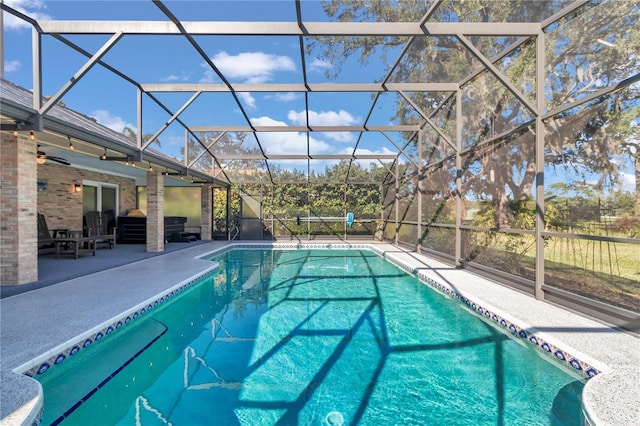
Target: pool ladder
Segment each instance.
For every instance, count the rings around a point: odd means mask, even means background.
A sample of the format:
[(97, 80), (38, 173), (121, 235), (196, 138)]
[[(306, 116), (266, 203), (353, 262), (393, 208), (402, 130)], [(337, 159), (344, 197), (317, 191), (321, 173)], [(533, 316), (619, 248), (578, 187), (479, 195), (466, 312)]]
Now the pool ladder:
[(229, 231), (229, 241), (235, 240), (238, 235), (240, 231), (238, 225), (234, 225), (232, 230), (231, 228)]

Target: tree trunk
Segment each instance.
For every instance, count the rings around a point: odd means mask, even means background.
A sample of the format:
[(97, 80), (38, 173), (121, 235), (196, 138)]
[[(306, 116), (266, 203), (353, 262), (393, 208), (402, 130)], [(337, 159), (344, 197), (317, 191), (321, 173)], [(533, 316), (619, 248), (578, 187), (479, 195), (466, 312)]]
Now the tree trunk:
[(505, 191), (495, 191), (494, 194), (495, 218), (495, 224), (498, 229), (504, 228), (508, 228), (510, 226), (510, 222), (513, 216), (509, 202), (509, 199)]

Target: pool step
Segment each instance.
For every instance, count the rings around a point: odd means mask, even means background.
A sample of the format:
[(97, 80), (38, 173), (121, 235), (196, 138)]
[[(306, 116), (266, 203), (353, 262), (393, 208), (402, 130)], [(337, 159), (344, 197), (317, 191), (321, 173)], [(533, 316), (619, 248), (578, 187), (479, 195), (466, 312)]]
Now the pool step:
[[(167, 331), (167, 327), (159, 321), (150, 318), (132, 322), (113, 334), (95, 343), (90, 347), (80, 352), (62, 364), (51, 369), (45, 374), (38, 378), (45, 390), (45, 394), (56, 395), (55, 400), (45, 400), (44, 424), (58, 424), (74, 411), (139, 355), (149, 347)], [(56, 383), (53, 392), (46, 392), (49, 385)], [(65, 377), (60, 380), (60, 375)]]

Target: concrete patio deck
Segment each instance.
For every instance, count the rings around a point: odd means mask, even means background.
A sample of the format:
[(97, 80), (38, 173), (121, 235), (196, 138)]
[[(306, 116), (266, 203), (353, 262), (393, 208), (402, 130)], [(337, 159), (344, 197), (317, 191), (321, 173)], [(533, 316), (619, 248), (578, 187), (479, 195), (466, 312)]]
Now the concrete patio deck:
[(87, 275), (138, 261), (191, 247), (208, 242), (200, 240), (188, 243), (180, 242), (172, 242), (165, 244), (165, 252), (147, 252), (145, 244), (118, 244), (112, 249), (98, 249), (95, 256), (84, 254), (77, 259), (64, 254), (57, 259), (53, 253), (39, 256), (38, 263), (39, 280), (31, 283), (16, 285), (0, 286), (0, 298), (7, 297)]
[[(124, 312), (214, 267), (214, 263), (196, 257), (226, 247), (228, 242), (208, 242), (184, 247), (179, 250), (81, 276), (23, 293), (5, 297), (0, 302), (0, 364), (1, 380), (0, 425), (21, 425), (41, 404), (39, 383), (21, 373), (45, 354), (54, 354), (78, 340), (78, 336), (122, 316)], [(583, 395), (589, 422), (600, 425), (617, 425), (640, 424), (640, 338), (550, 304), (472, 274), (389, 244), (358, 241), (352, 244), (370, 244), (384, 255), (476, 302), (539, 333), (550, 341), (584, 360), (602, 372), (590, 380)], [(323, 242), (314, 241), (307, 244), (317, 245)], [(341, 242), (327, 241), (333, 246)]]

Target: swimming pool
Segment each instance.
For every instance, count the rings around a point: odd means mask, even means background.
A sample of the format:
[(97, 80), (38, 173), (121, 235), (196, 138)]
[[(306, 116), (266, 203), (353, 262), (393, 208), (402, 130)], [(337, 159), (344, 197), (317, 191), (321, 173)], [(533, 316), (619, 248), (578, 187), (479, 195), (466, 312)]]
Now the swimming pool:
[[(462, 308), (460, 302), (434, 291), (370, 250), (242, 250), (228, 252), (219, 257), (219, 271), (85, 350), (39, 377), (45, 390), (44, 424), (57, 422), (66, 411), (69, 424), (384, 424), (580, 424), (580, 394), (584, 381), (540, 356), (538, 352), (496, 329), (486, 321)], [(62, 398), (52, 398), (52, 393), (66, 395)], [(100, 387), (89, 399), (85, 396)]]

